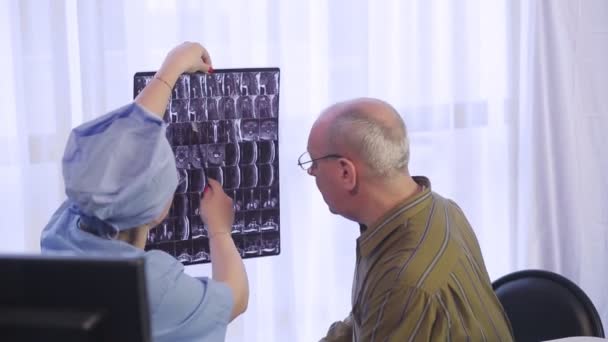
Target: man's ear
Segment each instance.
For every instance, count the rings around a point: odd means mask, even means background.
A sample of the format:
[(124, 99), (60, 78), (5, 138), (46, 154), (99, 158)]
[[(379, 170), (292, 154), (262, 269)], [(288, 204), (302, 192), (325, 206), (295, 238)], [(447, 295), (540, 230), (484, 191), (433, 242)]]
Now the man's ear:
[(353, 162), (345, 158), (339, 158), (340, 173), (341, 172), (340, 176), (340, 180), (343, 186), (347, 191), (351, 191), (356, 188), (357, 184), (357, 176), (358, 176), (356, 168)]

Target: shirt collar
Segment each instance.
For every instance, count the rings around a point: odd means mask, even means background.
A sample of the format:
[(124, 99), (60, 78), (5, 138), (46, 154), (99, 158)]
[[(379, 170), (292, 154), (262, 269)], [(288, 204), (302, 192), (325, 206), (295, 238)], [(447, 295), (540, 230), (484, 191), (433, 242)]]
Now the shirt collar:
[(67, 200), (61, 206), (53, 215), (50, 221), (41, 234), (41, 250), (46, 253), (51, 252), (70, 252), (79, 255), (94, 255), (97, 253), (101, 253), (105, 255), (132, 255), (139, 256), (144, 254), (144, 250), (138, 248), (121, 240), (102, 238), (79, 228), (78, 222), (80, 218), (76, 205)]
[(391, 209), (373, 224), (369, 227), (365, 227), (364, 225), (360, 225), (361, 234), (357, 241), (357, 246), (362, 257), (369, 256), (372, 251), (389, 235), (398, 227), (404, 223), (409, 218), (426, 206), (431, 199), (431, 185), (428, 178), (421, 176), (413, 176), (415, 182), (423, 187), (422, 191), (404, 200)]

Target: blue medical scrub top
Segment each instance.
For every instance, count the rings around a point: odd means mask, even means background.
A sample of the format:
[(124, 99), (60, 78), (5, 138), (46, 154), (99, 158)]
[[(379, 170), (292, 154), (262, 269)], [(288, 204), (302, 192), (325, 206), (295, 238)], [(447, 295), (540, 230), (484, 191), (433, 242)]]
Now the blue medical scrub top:
[(43, 253), (68, 253), (76, 255), (109, 255), (116, 256), (123, 255), (127, 257), (143, 256), (145, 260), (146, 276), (153, 337), (154, 342), (203, 341), (207, 342), (224, 341), (233, 305), (232, 293), (227, 285), (208, 278), (194, 278), (184, 273), (184, 266), (176, 259), (163, 251), (153, 250), (146, 252), (122, 241), (102, 238), (82, 230), (78, 226), (79, 215), (76, 207), (67, 200), (57, 210), (43, 231), (41, 237), (41, 248)]

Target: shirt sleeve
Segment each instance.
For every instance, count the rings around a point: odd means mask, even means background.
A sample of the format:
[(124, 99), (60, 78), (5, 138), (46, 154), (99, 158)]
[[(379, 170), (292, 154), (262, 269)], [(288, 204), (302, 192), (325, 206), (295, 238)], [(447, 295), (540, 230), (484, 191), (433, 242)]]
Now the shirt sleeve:
[(333, 323), (330, 327), (326, 336), (318, 342), (348, 342), (352, 341), (353, 332), (352, 331), (353, 327), (352, 326), (351, 316), (350, 315), (342, 321), (338, 321)]
[(195, 278), (183, 273), (183, 266), (177, 261), (165, 272), (157, 272), (155, 283), (150, 285), (158, 290), (150, 292), (151, 302), (154, 306), (152, 314), (152, 324), (155, 341), (178, 341), (182, 340), (213, 341), (224, 340), (227, 326), (229, 322), (234, 300), (231, 291), (228, 286), (223, 283), (215, 281), (209, 278)]
[(395, 288), (388, 292), (372, 296), (368, 311), (361, 318), (361, 328), (358, 332), (358, 339), (362, 341), (432, 341), (447, 340), (449, 332), (449, 321), (445, 311), (443, 311), (434, 298), (420, 289), (407, 287), (403, 288)]

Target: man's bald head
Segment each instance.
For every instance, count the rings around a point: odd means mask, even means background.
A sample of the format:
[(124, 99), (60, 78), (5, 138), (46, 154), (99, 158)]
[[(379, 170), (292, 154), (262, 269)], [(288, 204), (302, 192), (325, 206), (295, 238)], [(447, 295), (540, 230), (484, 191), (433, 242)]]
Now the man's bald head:
[(405, 126), (401, 117), (393, 107), (384, 101), (368, 98), (360, 98), (335, 104), (323, 112), (315, 125), (323, 127), (329, 149), (337, 153), (341, 151), (357, 157), (368, 166), (375, 176), (390, 176), (396, 173), (406, 172), (409, 159), (409, 143)]

